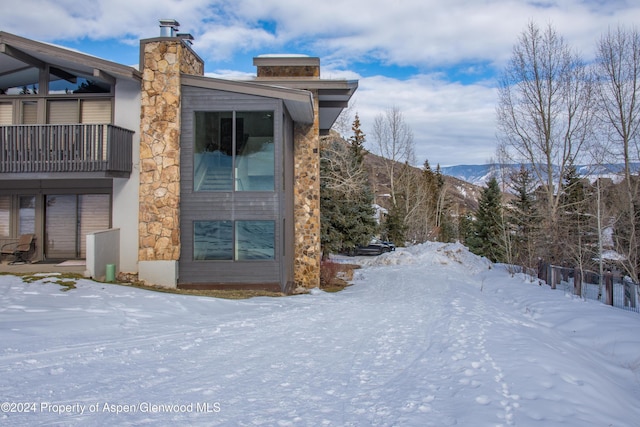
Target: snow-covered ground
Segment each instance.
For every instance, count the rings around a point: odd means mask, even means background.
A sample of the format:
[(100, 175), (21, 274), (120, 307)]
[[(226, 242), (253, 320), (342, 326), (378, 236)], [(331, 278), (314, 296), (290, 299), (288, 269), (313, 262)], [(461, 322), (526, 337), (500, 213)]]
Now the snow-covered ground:
[(470, 254), (460, 244), (423, 244), (373, 258), (358, 258), (364, 267), (358, 271), (351, 287), (334, 295), (317, 290), (307, 295), (278, 298), (263, 297), (238, 301), (168, 294), (82, 280), (66, 292), (49, 277), (29, 284), (14, 276), (0, 276), (0, 424), (14, 426), (130, 426), (137, 425), (274, 426), (640, 426), (640, 315), (576, 298), (519, 276), (512, 277), (504, 270)]

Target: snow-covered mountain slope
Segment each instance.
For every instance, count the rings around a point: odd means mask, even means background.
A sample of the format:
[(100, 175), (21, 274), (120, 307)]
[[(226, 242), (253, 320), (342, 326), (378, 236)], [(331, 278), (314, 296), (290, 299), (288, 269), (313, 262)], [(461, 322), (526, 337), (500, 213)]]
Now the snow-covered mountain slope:
[[(496, 165), (486, 164), (484, 165), (460, 165), (444, 167), (441, 168), (443, 174), (454, 177), (481, 187), (485, 185), (491, 177), (498, 174)], [(588, 178), (592, 181), (599, 177), (603, 177), (610, 178), (616, 182), (620, 180), (620, 176), (624, 166), (620, 164), (609, 164), (607, 165), (583, 165), (577, 166), (578, 174), (583, 177)], [(506, 169), (518, 170), (521, 165), (504, 165)], [(640, 170), (640, 164), (634, 164), (634, 171)]]

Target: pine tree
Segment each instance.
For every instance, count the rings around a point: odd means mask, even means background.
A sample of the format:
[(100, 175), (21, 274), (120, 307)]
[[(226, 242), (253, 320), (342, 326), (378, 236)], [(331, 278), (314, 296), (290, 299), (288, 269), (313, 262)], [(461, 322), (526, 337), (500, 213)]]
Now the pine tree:
[(376, 232), (377, 224), (374, 217), (373, 196), (364, 165), (364, 148), (365, 136), (360, 129), (360, 123), (357, 117), (352, 126), (354, 134), (347, 142), (335, 136), (327, 138), (324, 142), (321, 154), (320, 206), (321, 210), (321, 244), (324, 257), (332, 252), (347, 251), (358, 245), (367, 243)]
[(358, 164), (362, 165), (364, 161), (364, 156), (366, 153), (364, 146), (366, 140), (365, 135), (361, 129), (360, 124), (359, 115), (356, 113), (354, 121), (352, 127), (353, 135), (348, 139), (350, 146), (352, 152)]
[(435, 173), (436, 195), (436, 213), (435, 211), (436, 226), (438, 230), (438, 237), (439, 241), (446, 242), (452, 240), (455, 233), (453, 225), (450, 216), (446, 214), (449, 209), (451, 204), (447, 197), (445, 187), (445, 180), (439, 164), (437, 164)]
[(402, 210), (396, 206), (392, 206), (392, 207), (388, 214), (385, 222), (386, 232), (387, 238), (398, 246), (403, 246), (406, 239), (406, 226), (403, 220), (403, 214)]
[(462, 242), (470, 248), (474, 240), (475, 236), (474, 223), (474, 219), (468, 211), (458, 217), (458, 234)]
[(559, 231), (564, 238), (565, 244), (563, 246), (562, 259), (557, 261), (570, 266), (578, 266), (585, 268), (593, 257), (597, 236), (594, 232), (595, 227), (591, 223), (592, 216), (588, 214), (587, 210), (589, 206), (587, 202), (587, 187), (574, 165), (570, 163), (563, 177), (563, 191), (561, 196), (562, 210), (559, 217)]
[(504, 242), (503, 238), (504, 228), (502, 213), (502, 196), (497, 179), (493, 176), (483, 190), (476, 213), (476, 218), (473, 229), (474, 231), (471, 241), (467, 242), (471, 250), (478, 255), (484, 256), (494, 262), (498, 262), (504, 260)]
[(509, 225), (509, 229), (512, 234), (512, 262), (530, 268), (536, 267), (537, 262), (537, 247), (539, 243), (539, 232), (541, 220), (541, 216), (539, 212), (539, 207), (533, 192), (535, 183), (530, 170), (523, 165), (521, 165), (520, 169), (510, 175), (511, 187), (515, 197), (510, 203), (508, 207), (507, 221)]

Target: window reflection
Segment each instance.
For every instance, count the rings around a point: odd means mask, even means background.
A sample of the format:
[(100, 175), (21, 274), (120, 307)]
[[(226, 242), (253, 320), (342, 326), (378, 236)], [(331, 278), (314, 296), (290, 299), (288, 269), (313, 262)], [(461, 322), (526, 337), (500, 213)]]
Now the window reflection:
[(274, 191), (275, 161), (274, 122), (272, 111), (252, 112), (195, 112), (194, 180), (194, 191)]
[[(239, 261), (254, 260), (273, 260), (275, 256), (275, 221), (247, 220), (243, 221), (194, 221), (194, 245), (193, 260), (235, 260)], [(234, 235), (234, 224), (235, 226), (235, 238)]]
[(236, 147), (236, 191), (274, 191), (274, 128), (273, 113), (269, 111), (237, 113), (237, 121), (242, 121), (244, 133)]
[(275, 240), (275, 221), (236, 221), (236, 260), (270, 260), (275, 258), (274, 244)]
[(232, 221), (196, 221), (194, 224), (194, 251), (193, 256), (194, 260), (233, 260), (233, 226)]
[(67, 70), (50, 66), (48, 75), (44, 78), (48, 78), (48, 87), (44, 86), (40, 88), (40, 75), (44, 72), (37, 67), (31, 67), (7, 71), (4, 75), (7, 76), (15, 75), (14, 81), (19, 82), (16, 86), (4, 88), (0, 89), (0, 94), (7, 95), (37, 95), (60, 94), (89, 93), (111, 93), (111, 84), (96, 78), (90, 75), (83, 75), (73, 70)]
[(22, 235), (22, 234), (35, 233), (35, 196), (20, 196), (19, 201), (19, 234)]
[(195, 117), (194, 177), (194, 191), (231, 191), (233, 187), (233, 174), (232, 113), (204, 112), (196, 112)]

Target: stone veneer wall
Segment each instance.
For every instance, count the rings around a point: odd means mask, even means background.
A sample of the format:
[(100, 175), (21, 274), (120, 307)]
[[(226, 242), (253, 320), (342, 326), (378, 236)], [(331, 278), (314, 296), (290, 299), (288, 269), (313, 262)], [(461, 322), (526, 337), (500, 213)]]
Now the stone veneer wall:
[[(314, 102), (314, 122), (310, 125), (296, 124), (294, 131), (294, 256), (294, 277), (295, 285), (307, 288), (320, 287), (321, 236), (320, 219), (320, 195), (319, 112), (318, 95), (317, 90), (312, 90)], [(303, 58), (302, 62), (311, 62), (303, 65), (293, 64), (300, 59), (283, 57), (270, 60), (281, 62), (281, 65), (270, 64), (257, 66), (257, 78), (296, 78), (319, 79), (320, 75), (319, 60), (312, 58)]]
[(281, 66), (262, 66), (258, 67), (257, 74), (257, 78), (270, 77), (307, 77), (320, 78), (320, 68), (316, 65), (303, 66), (291, 65), (283, 65)]
[(143, 74), (141, 98), (140, 171), (139, 206), (139, 261), (178, 260), (180, 256), (180, 219), (179, 214), (180, 192), (180, 118), (181, 96), (180, 73), (204, 75), (204, 63), (183, 40), (175, 37), (163, 37), (141, 41), (141, 61)]
[(320, 287), (321, 236), (320, 217), (320, 174), (318, 96), (314, 92), (314, 125), (296, 125), (294, 132), (294, 205), (295, 242), (294, 279), (296, 286), (302, 286), (306, 288)]

